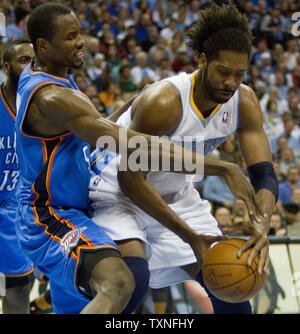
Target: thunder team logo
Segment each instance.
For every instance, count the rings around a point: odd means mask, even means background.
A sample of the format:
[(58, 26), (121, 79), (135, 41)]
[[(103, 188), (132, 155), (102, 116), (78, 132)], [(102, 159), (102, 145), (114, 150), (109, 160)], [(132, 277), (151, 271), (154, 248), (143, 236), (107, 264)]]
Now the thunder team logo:
[(67, 257), (69, 250), (75, 247), (77, 244), (80, 238), (80, 233), (86, 229), (88, 227), (83, 227), (81, 228), (72, 230), (66, 234), (65, 235), (62, 239), (60, 243), (60, 244), (62, 247), (62, 253)]

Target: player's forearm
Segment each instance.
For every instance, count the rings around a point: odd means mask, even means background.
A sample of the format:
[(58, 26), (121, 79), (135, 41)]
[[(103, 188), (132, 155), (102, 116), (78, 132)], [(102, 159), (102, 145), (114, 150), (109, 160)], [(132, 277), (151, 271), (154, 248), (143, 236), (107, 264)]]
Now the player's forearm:
[(269, 219), (264, 220), (265, 224), (267, 224), (266, 227), (268, 231), (270, 227), (270, 218), (273, 212), (275, 204), (275, 198), (273, 194), (273, 193), (266, 189), (260, 189), (256, 195), (257, 199), (260, 204), (261, 208), (264, 213), (266, 213), (269, 218)]
[(68, 129), (84, 141), (93, 146), (104, 148), (108, 145), (108, 150), (119, 153), (128, 157), (139, 148), (140, 160), (145, 161), (141, 165), (144, 171), (156, 169), (160, 171), (173, 172), (188, 174), (218, 175), (223, 176), (229, 171), (233, 164), (208, 157), (206, 157), (186, 149), (167, 140), (145, 134), (129, 129), (121, 128), (111, 121), (104, 118), (100, 118), (96, 119), (88, 115), (80, 117), (68, 124)]
[(184, 241), (190, 244), (194, 241), (197, 236), (197, 233), (173, 211), (170, 208), (157, 192), (150, 186), (141, 173), (119, 172), (118, 175), (118, 179), (120, 187), (125, 194), (131, 199), (133, 203), (146, 213), (168, 229), (175, 233), (177, 235)]

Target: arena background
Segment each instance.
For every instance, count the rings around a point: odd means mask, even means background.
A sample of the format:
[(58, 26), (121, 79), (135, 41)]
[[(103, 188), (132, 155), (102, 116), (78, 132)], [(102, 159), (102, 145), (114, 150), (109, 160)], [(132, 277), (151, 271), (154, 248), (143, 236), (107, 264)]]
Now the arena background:
[[(263, 290), (252, 301), (254, 313), (300, 313), (300, 172), (300, 59), (299, 52), (300, 0), (239, 0), (233, 1), (248, 18), (254, 36), (252, 55), (248, 72), (243, 81), (257, 93), (265, 120), (265, 129), (271, 143), (274, 165), (280, 185), (279, 201), (275, 209), (270, 234), (270, 253), (271, 259), (270, 274)], [(131, 0), (85, 1), (77, 0), (69, 1), (59, 0), (58, 2), (69, 5), (78, 16), (86, 43), (86, 53), (83, 69), (71, 72), (79, 88), (90, 97), (95, 106), (104, 117), (110, 114), (121, 104), (149, 83), (178, 73), (182, 71), (191, 72), (197, 68), (197, 63), (187, 46), (185, 33), (197, 18), (198, 11), (210, 5), (210, 0), (179, 1), (171, 0)], [(207, 177), (200, 183), (195, 182), (195, 186), (201, 194), (211, 202), (213, 211), (221, 227), (226, 229), (226, 225), (247, 219), (247, 213), (244, 206), (235, 199), (221, 179), (216, 177)], [(31, 11), (45, 0), (1, 0), (0, 5), (0, 29), (2, 37), (0, 41), (0, 54), (8, 40), (26, 36), (26, 22)], [(184, 284), (180, 284), (169, 289), (167, 313), (204, 313), (197, 305), (188, 292)], [(234, 135), (214, 153), (214, 157), (237, 163), (247, 173)], [(291, 198), (286, 199), (286, 189), (290, 187), (289, 174), (289, 167), (297, 168), (298, 177)], [(153, 307), (150, 292), (141, 308), (141, 312), (153, 312)], [(31, 300), (40, 294), (40, 283), (36, 280), (33, 285)], [(0, 67), (0, 83), (5, 81), (5, 74)]]

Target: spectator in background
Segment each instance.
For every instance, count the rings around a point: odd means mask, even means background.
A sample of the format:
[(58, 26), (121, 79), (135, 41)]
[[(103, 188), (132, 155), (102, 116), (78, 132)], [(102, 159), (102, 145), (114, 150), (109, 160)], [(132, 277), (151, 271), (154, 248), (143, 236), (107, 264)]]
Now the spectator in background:
[(286, 46), (286, 50), (284, 53), (285, 58), (287, 62), (287, 68), (289, 71), (293, 71), (297, 64), (297, 57), (299, 56), (299, 52), (297, 42), (295, 39), (290, 39), (292, 40), (287, 41)]
[(267, 34), (268, 38), (268, 39), (273, 46), (276, 42), (282, 42), (283, 40), (283, 33), (282, 33), (285, 22), (283, 17), (281, 14), (280, 9), (277, 4), (271, 8), (269, 13), (264, 16), (261, 22), (260, 31)]
[(142, 51), (137, 53), (136, 58), (136, 66), (135, 66), (131, 69), (131, 73), (133, 80), (134, 84), (140, 89), (143, 88), (145, 81), (142, 79), (148, 79), (148, 82), (153, 82), (159, 79), (156, 74), (151, 68), (147, 66), (147, 58), (148, 60), (147, 53), (146, 53)]
[(288, 204), (291, 204), (291, 199), (292, 193), (295, 188), (300, 188), (299, 172), (297, 166), (293, 166), (293, 167), (288, 168), (286, 176), (286, 181), (283, 182), (279, 184), (279, 192), (278, 201), (276, 205), (277, 210), (281, 213), (285, 212), (284, 211), (284, 207)]
[(84, 71), (80, 70), (78, 72), (74, 74), (74, 80), (81, 92), (85, 93), (86, 89), (91, 82), (90, 81), (87, 77)]
[(244, 14), (248, 16), (250, 28), (256, 35), (259, 31), (261, 18), (261, 15), (257, 12), (256, 12), (252, 1), (251, 0), (247, 0), (243, 2), (242, 7), (241, 9)]
[(160, 79), (160, 75), (159, 74), (160, 70), (161, 62), (164, 57), (164, 54), (162, 50), (158, 49), (157, 49), (152, 52), (151, 57), (148, 57), (149, 62), (148, 63), (149, 67), (154, 71), (159, 79)]
[(290, 203), (285, 205), (284, 207), (284, 211), (286, 219), (286, 221), (288, 225), (293, 224), (296, 219), (296, 215), (300, 212), (300, 188), (297, 188), (297, 187), (292, 190), (291, 201)]
[(279, 161), (281, 173), (284, 175), (286, 175), (289, 168), (296, 164), (294, 152), (291, 148), (287, 147), (282, 149)]
[(107, 7), (107, 11), (109, 12), (111, 16), (115, 17), (117, 20), (119, 17), (119, 12), (121, 7), (120, 2), (119, 0), (110, 0)]
[(189, 26), (191, 25), (198, 20), (199, 14), (200, 5), (200, 1), (198, 0), (191, 0), (189, 4), (189, 6), (187, 10), (187, 19)]
[(119, 12), (118, 21), (122, 21), (124, 24), (125, 29), (128, 30), (129, 27), (134, 25), (135, 23), (131, 16), (130, 17), (129, 9), (126, 5), (122, 5), (121, 7), (120, 5)]
[(292, 71), (292, 78), (295, 89), (296, 87), (298, 97), (300, 98), (300, 65), (296, 65), (294, 69)]
[(163, 79), (174, 75), (175, 73), (172, 71), (171, 66), (169, 59), (163, 58), (160, 60), (159, 67), (158, 69), (157, 67), (156, 73), (159, 78), (159, 79)]
[(278, 110), (278, 101), (276, 100), (271, 99), (267, 102), (264, 114), (264, 125), (265, 131), (266, 133), (269, 137), (274, 136), (278, 133), (278, 126), (281, 122), (281, 118), (279, 113)]
[(102, 74), (105, 63), (105, 58), (103, 54), (101, 53), (96, 53), (93, 59), (93, 65), (87, 68), (87, 73), (89, 77), (92, 82), (95, 80)]
[(260, 57), (260, 63), (259, 67), (261, 75), (264, 80), (264, 81), (269, 82), (271, 74), (274, 72), (274, 67), (272, 63), (272, 57), (270, 53), (266, 51), (262, 53)]
[(138, 88), (134, 83), (131, 74), (131, 69), (130, 65), (125, 65), (127, 64), (123, 65), (119, 68), (119, 76), (118, 85), (122, 92), (129, 93), (130, 93), (134, 92), (138, 90)]
[(104, 105), (101, 101), (98, 95), (93, 95), (95, 96), (91, 96), (90, 98), (93, 104), (98, 111), (101, 115), (102, 117), (106, 117), (109, 115), (106, 113), (106, 109)]
[(288, 96), (288, 87), (286, 77), (282, 72), (278, 71), (277, 70), (274, 74), (274, 87), (276, 87), (278, 92), (278, 96), (279, 100), (287, 100)]
[(160, 36), (164, 38), (168, 41), (171, 41), (175, 32), (177, 31), (177, 20), (171, 16), (169, 24), (163, 28), (160, 32)]
[[(175, 74), (180, 72), (185, 71), (185, 66), (190, 64), (190, 60), (186, 53), (186, 49), (184, 48), (179, 48), (175, 54), (175, 56), (172, 62), (171, 63), (171, 67)], [(187, 70), (186, 72), (188, 72)]]
[(152, 26), (148, 28), (149, 34), (149, 35), (147, 39), (142, 42), (141, 45), (143, 51), (148, 52), (151, 48), (156, 46), (159, 36), (159, 31), (157, 27), (158, 26)]
[(215, 210), (219, 207), (222, 206), (227, 207), (225, 208), (231, 209), (233, 205), (235, 198), (222, 177), (218, 176), (208, 176), (204, 179), (203, 184), (203, 197), (213, 203)]
[(295, 128), (295, 122), (291, 117), (287, 117), (283, 122), (283, 128), (284, 126), (283, 132), (280, 133), (276, 136), (271, 138), (271, 143), (272, 153), (277, 152), (277, 148), (276, 141), (277, 143), (277, 138), (281, 136), (285, 136), (288, 142), (288, 146), (294, 151), (297, 152), (299, 148), (299, 132), (297, 128), (296, 126)]
[(31, 5), (29, 0), (17, 0), (16, 2), (16, 6), (14, 11), (16, 23), (17, 25), (29, 14), (31, 9)]
[(171, 21), (168, 14), (167, 10), (167, 6), (164, 5), (167, 3), (161, 0), (158, 0), (152, 14), (152, 19), (156, 26), (161, 30), (162, 30), (168, 27), (171, 23), (170, 24)]
[(164, 37), (160, 36), (159, 36), (155, 45), (152, 46), (149, 50), (148, 54), (148, 58), (147, 63), (151, 64), (152, 62), (153, 57), (153, 53), (158, 50), (162, 53), (163, 57), (170, 60), (174, 58), (172, 51), (168, 45), (167, 41)]
[(278, 236), (282, 236), (286, 235), (286, 229), (284, 228), (283, 219), (280, 213), (274, 212), (271, 217), (270, 222), (270, 226), (269, 235)]
[(98, 38), (89, 36), (90, 37), (85, 38), (85, 45), (84, 64), (84, 68), (87, 69), (91, 68), (94, 64), (94, 59), (95, 55), (99, 53), (100, 47), (100, 43)]
[(172, 39), (169, 41), (170, 49), (172, 53), (172, 58), (173, 60), (175, 56), (179, 49), (185, 51), (186, 55), (188, 53), (187, 51), (187, 47), (184, 39), (184, 35), (181, 31), (177, 30), (173, 35)]
[(222, 160), (224, 160), (235, 163), (239, 163), (241, 155), (238, 145), (234, 137), (232, 136), (231, 136), (227, 139), (220, 145), (219, 150), (219, 158)]
[(290, 112), (293, 119), (298, 128), (299, 126), (300, 128), (300, 101), (298, 97), (299, 96), (291, 96), (288, 100), (288, 106), (289, 112)]
[(287, 111), (287, 100), (283, 100), (279, 98), (278, 92), (278, 88), (274, 86), (273, 86), (271, 87), (270, 87), (267, 93), (266, 92), (262, 98), (261, 97), (260, 103), (262, 110), (265, 116), (267, 115), (266, 106), (267, 104), (270, 100), (275, 101), (276, 101), (278, 108), (277, 106), (277, 110), (280, 117), (282, 115), (284, 111)]
[(285, 60), (284, 53), (284, 48), (282, 44), (280, 43), (275, 43), (272, 48), (271, 52), (273, 61), (275, 66), (278, 67), (278, 63), (283, 60)]
[(105, 106), (106, 112), (109, 116), (114, 110), (114, 105), (115, 103), (119, 98), (121, 94), (121, 91), (119, 87), (114, 81), (110, 79), (106, 79), (103, 83), (102, 87), (102, 91), (98, 94), (100, 100), (103, 104)]
[(247, 76), (245, 79), (245, 84), (246, 84), (252, 88), (255, 92), (258, 88), (263, 87), (264, 87), (264, 92), (266, 92), (267, 85), (266, 84), (263, 77), (262, 76), (259, 67), (256, 65), (250, 65), (249, 68)]
[(232, 208), (232, 223), (234, 224), (242, 222), (247, 222), (249, 219), (247, 209), (245, 203), (240, 199), (235, 199), (234, 204)]
[(214, 218), (215, 217), (216, 219), (219, 227), (224, 234), (226, 234), (228, 233), (228, 229), (232, 224), (231, 215), (231, 211), (226, 207), (220, 207), (215, 210)]
[(106, 64), (112, 69), (117, 66), (119, 66), (121, 61), (119, 56), (118, 53), (118, 48), (116, 44), (117, 43), (113, 43), (107, 46), (106, 59)]
[(148, 13), (142, 13), (142, 14), (138, 23), (136, 26), (136, 36), (137, 41), (141, 43), (145, 41), (149, 38), (149, 33), (148, 29), (152, 26), (151, 17)]
[[(107, 51), (110, 45), (114, 45), (116, 42), (114, 34), (109, 30), (106, 31), (102, 33), (104, 34), (100, 37), (100, 46), (98, 52), (100, 51), (102, 53), (106, 56), (107, 56)], [(107, 27), (108, 25), (109, 24), (105, 23), (104, 22), (103, 27)]]
[(270, 51), (268, 48), (268, 44), (266, 38), (261, 37), (257, 42), (256, 45), (256, 49), (253, 54), (252, 57), (251, 61), (251, 65), (257, 65), (259, 68), (262, 64), (262, 60), (261, 57), (265, 52), (270, 53)]
[(281, 158), (282, 152), (285, 148), (288, 148), (288, 142), (286, 137), (284, 136), (279, 136), (276, 141), (276, 152), (273, 152), (273, 159), (279, 164), (279, 168), (280, 166), (279, 162)]

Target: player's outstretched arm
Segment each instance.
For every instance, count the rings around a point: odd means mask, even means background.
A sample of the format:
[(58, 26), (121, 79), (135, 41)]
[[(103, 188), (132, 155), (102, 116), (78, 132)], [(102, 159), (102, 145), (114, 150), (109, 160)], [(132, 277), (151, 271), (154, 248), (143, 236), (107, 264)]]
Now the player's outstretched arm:
[(257, 253), (260, 253), (261, 258), (258, 269), (260, 272), (267, 269), (269, 262), (269, 245), (267, 237), (270, 225), (270, 218), (277, 200), (278, 190), (278, 183), (273, 168), (271, 151), (269, 142), (263, 128), (263, 118), (258, 99), (250, 88), (242, 85), (240, 89), (240, 117), (238, 135), (241, 151), (248, 167), (248, 171), (251, 182), (256, 192), (256, 197), (257, 201), (260, 205), (261, 211), (264, 212), (264, 217), (261, 222), (251, 221), (248, 227), (251, 237), (241, 249), (239, 255), (250, 247), (254, 246), (249, 259), (249, 265)]
[[(30, 112), (27, 116), (25, 122), (25, 127), (31, 132), (43, 136), (55, 136), (70, 131), (79, 138), (94, 147), (99, 143), (98, 139), (105, 137), (114, 143), (116, 152), (120, 152), (120, 148), (121, 144), (127, 148), (127, 156), (137, 150), (137, 147), (128, 143), (133, 139), (138, 138), (142, 138), (146, 144), (142, 147), (143, 152), (148, 158), (149, 163), (154, 156), (158, 161), (158, 166), (161, 171), (164, 167), (162, 164), (162, 157), (169, 153), (170, 168), (173, 170), (175, 166), (179, 166), (186, 173), (194, 174), (197, 170), (201, 169), (202, 161), (202, 157), (177, 145), (165, 139), (160, 139), (163, 145), (153, 145), (152, 139), (158, 139), (161, 134), (150, 131), (142, 132), (133, 128), (129, 129), (123, 129), (122, 140), (120, 136), (120, 127), (108, 119), (101, 117), (91, 101), (86, 95), (81, 92), (69, 88), (51, 85), (41, 89), (36, 93), (30, 106)], [(149, 171), (152, 167), (148, 165), (144, 168)], [(171, 124), (170, 122), (164, 122), (165, 127)], [(164, 106), (164, 102), (160, 105)]]

